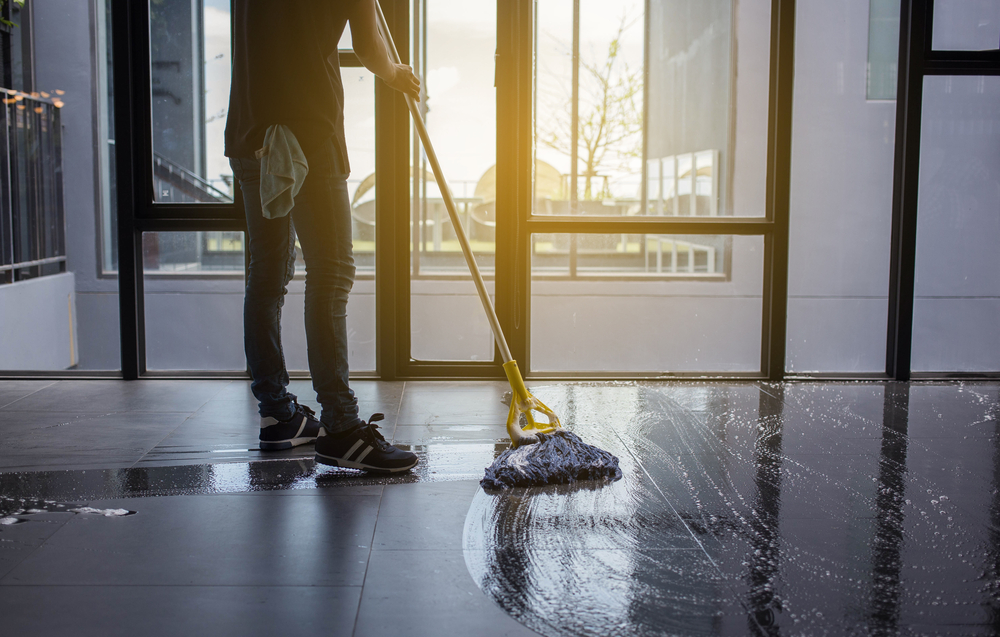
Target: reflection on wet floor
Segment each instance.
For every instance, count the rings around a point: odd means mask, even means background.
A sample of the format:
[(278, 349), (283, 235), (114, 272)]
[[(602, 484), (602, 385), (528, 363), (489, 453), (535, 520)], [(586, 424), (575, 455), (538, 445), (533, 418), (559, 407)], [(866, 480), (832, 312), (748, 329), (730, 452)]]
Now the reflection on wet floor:
[[(542, 635), (645, 635), (1000, 634), (1000, 383), (749, 383), (567, 384), (531, 388), (581, 438), (618, 456), (624, 478), (611, 484), (580, 483), (492, 493), (477, 492), (466, 517), (462, 545), (467, 569), (482, 591), (519, 622)], [(468, 481), (470, 495), (484, 470), (509, 445), (493, 438), (497, 428), (448, 422), (434, 425), (407, 424), (397, 428), (397, 444), (421, 456), (416, 471), (402, 476), (375, 476), (314, 465), (309, 448), (248, 460), (247, 450), (190, 446), (195, 458), (163, 448), (158, 456), (129, 468), (0, 473), (0, 529), (0, 537), (31, 529), (32, 521), (60, 515), (96, 516), (120, 509), (143, 521), (144, 511), (126, 499), (149, 496), (219, 494), (311, 489), (334, 496), (343, 486), (404, 485), (415, 482)], [(417, 506), (405, 514), (418, 518), (400, 532), (424, 534), (435, 511)], [(90, 502), (123, 498), (121, 509), (86, 508)]]
[(399, 448), (412, 451), (418, 455), (419, 463), (414, 470), (401, 475), (386, 476), (316, 464), (312, 457), (284, 458), (252, 462), (227, 462), (170, 466), (143, 466), (121, 469), (42, 471), (0, 473), (0, 517), (8, 509), (20, 507), (18, 503), (48, 499), (98, 500), (169, 495), (219, 494), (345, 486), (363, 486), (449, 480), (479, 480), (487, 466), (510, 445), (505, 443), (443, 442), (426, 444), (397, 444)]
[[(468, 567), (481, 589), (521, 622), (543, 635), (752, 634), (996, 634), (1000, 627), (1000, 440), (996, 427), (997, 386), (913, 387), (892, 383), (821, 386), (778, 385), (688, 388), (611, 387), (581, 396), (575, 387), (539, 388), (533, 392), (570, 422), (581, 437), (620, 456), (624, 480), (607, 486), (522, 489), (496, 494), (478, 493), (467, 518), (463, 543)], [(937, 415), (957, 412), (969, 417), (946, 424)]]

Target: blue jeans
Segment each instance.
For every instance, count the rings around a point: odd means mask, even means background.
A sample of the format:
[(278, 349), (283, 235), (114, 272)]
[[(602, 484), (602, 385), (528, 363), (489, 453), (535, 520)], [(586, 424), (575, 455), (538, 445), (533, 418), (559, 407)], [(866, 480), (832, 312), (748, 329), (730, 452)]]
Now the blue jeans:
[(231, 158), (230, 162), (243, 194), (249, 234), (250, 265), (246, 284), (244, 310), (244, 336), (246, 357), (253, 381), (251, 387), (259, 403), (260, 415), (285, 420), (293, 416), (295, 396), (287, 390), (289, 379), (281, 346), (280, 317), (288, 282), (293, 278), (295, 263), (295, 238), (297, 234), (306, 266), (305, 289), (305, 328), (309, 366), (318, 402), (322, 405), (321, 422), (331, 434), (343, 431), (359, 423), (357, 400), (349, 385), (348, 344), (346, 321), (348, 297), (355, 278), (352, 239), (351, 207), (345, 176), (335, 169), (333, 144), (329, 143), (308, 156), (309, 172), (287, 217), (267, 220), (262, 213), (260, 194), (260, 161), (254, 158)]

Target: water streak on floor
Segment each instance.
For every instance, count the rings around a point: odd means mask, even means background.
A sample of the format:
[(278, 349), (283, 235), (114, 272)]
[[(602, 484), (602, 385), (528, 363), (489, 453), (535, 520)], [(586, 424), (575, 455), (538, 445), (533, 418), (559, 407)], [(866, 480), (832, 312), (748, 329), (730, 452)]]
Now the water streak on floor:
[[(996, 634), (1000, 627), (1000, 457), (996, 388), (951, 387), (951, 412), (957, 395), (969, 419), (941, 424), (925, 403), (948, 397), (898, 384), (803, 387), (779, 385), (714, 388), (611, 387), (583, 392), (571, 386), (534, 389), (536, 395), (559, 413), (584, 440), (618, 454), (625, 479), (613, 484), (539, 488), (476, 495), (467, 518), (463, 542), (467, 566), (481, 589), (520, 622), (543, 635), (896, 634), (901, 631), (955, 634)], [(921, 402), (920, 418), (908, 418), (913, 402)]]
[[(426, 634), (576, 635), (896, 635), (998, 635), (1000, 625), (1000, 383), (600, 383), (531, 387), (581, 439), (619, 456), (624, 479), (604, 486), (587, 483), (487, 494), (476, 488), (485, 468), (505, 449), (501, 383), (369, 386), (371, 399), (398, 406), (393, 441), (421, 457), (416, 471), (400, 476), (376, 476), (315, 465), (310, 446), (268, 454), (253, 449), (256, 411), (247, 386), (173, 381), (107, 385), (62, 381), (46, 396), (7, 412), (4, 465), (15, 471), (0, 474), (0, 615), (25, 629), (56, 601), (62, 611), (45, 614), (49, 634), (65, 634), (57, 618), (82, 614), (104, 635), (125, 624), (140, 633), (152, 610), (189, 609), (165, 634), (239, 617), (263, 635), (270, 619), (312, 635), (321, 623), (329, 634), (380, 634), (416, 622)], [(77, 404), (91, 404), (93, 416), (62, 425)], [(103, 416), (109, 392), (132, 411)], [(105, 599), (134, 612), (126, 619), (106, 612)], [(186, 413), (143, 411), (185, 403)]]
[(316, 464), (311, 455), (289, 458), (275, 452), (274, 459), (254, 462), (221, 462), (210, 464), (187, 464), (167, 466), (142, 466), (120, 469), (9, 472), (0, 474), (0, 517), (4, 515), (6, 502), (71, 499), (80, 501), (170, 495), (216, 494), (345, 486), (359, 486), (437, 481), (480, 479), (484, 469), (509, 445), (505, 443), (454, 441), (443, 441), (425, 444), (398, 444), (400, 448), (412, 451), (418, 455), (419, 463), (414, 470), (401, 475), (387, 476)]

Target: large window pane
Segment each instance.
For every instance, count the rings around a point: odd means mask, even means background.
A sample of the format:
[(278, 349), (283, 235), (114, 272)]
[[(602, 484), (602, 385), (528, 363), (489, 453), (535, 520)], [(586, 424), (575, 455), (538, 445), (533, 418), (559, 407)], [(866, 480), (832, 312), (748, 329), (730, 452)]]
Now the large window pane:
[(537, 372), (759, 372), (760, 364), (763, 243), (762, 237), (578, 234), (575, 270), (571, 264), (570, 235), (537, 235), (533, 236), (531, 300), (531, 370)]
[[(463, 2), (456, 0), (414, 0), (415, 25), (413, 58), (426, 94), (420, 105), (450, 188), (459, 207), (460, 218), (483, 274), (492, 275), (495, 254), (496, 144), (496, 93), (494, 83), (497, 8), (495, 2)], [(442, 198), (415, 134), (414, 139), (410, 246), (411, 250), (411, 358), (418, 360), (493, 360), (493, 338)]]
[(995, 0), (934, 0), (934, 7), (932, 45), (935, 50), (994, 50), (1000, 48), (1000, 3)]
[(154, 174), (154, 200), (161, 202), (190, 202), (215, 203), (232, 201), (232, 173), (224, 154), (224, 131), (227, 112), (231, 74), (230, 35), (230, 0), (150, 0), (150, 41), (153, 156)]
[[(540, 0), (537, 4), (535, 139), (535, 214), (697, 216), (763, 216), (765, 167), (770, 3), (762, 0), (736, 3), (731, 0), (659, 0), (606, 3), (578, 0), (580, 14), (578, 84), (573, 87), (573, 0)], [(576, 193), (572, 191), (573, 130), (577, 131)], [(578, 112), (573, 120), (574, 93)], [(649, 43), (643, 36), (648, 21)]]
[(881, 4), (864, 0), (827, 3), (801, 3), (797, 6), (790, 214), (789, 284), (786, 369), (790, 372), (884, 372), (895, 121), (895, 101), (869, 101), (873, 72), (863, 44), (874, 30), (891, 28), (869, 22), (890, 19)]
[(224, 370), (241, 371), (246, 369), (243, 347), (244, 239), (242, 232), (148, 232), (143, 234), (143, 258), (147, 368), (151, 370)]
[(0, 371), (120, 370), (117, 280), (100, 278), (98, 220), (104, 194), (94, 187), (107, 177), (98, 152), (101, 145), (94, 127), (105, 96), (93, 93), (104, 70), (99, 61), (103, 46), (92, 47), (92, 18), (103, 16), (103, 5), (83, 2), (56, 3), (6, 3), (14, 25), (4, 37), (10, 46), (0, 56), (9, 74), (3, 83), (9, 90), (0, 94), (0, 253)]
[(1000, 371), (1000, 332), (996, 327), (1000, 309), (1000, 208), (1000, 77), (969, 77), (931, 76), (924, 79), (912, 354), (912, 371)]

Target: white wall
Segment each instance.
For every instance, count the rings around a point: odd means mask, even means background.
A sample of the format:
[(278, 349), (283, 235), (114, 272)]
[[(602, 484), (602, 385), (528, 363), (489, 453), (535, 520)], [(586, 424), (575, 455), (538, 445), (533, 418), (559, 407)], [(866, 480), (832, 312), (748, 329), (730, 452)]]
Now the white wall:
[(78, 343), (75, 300), (75, 276), (68, 272), (0, 286), (0, 370), (64, 370), (75, 366), (78, 360)]

